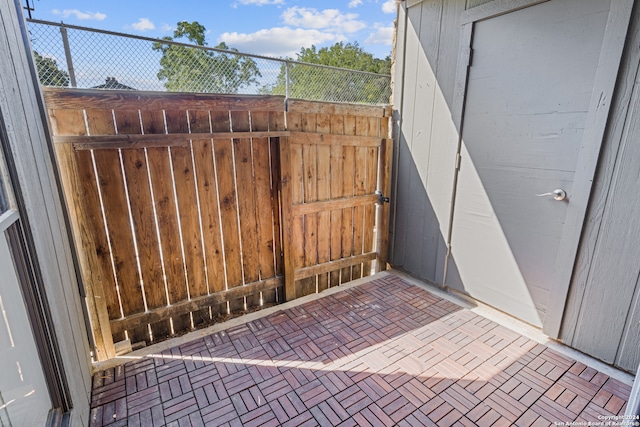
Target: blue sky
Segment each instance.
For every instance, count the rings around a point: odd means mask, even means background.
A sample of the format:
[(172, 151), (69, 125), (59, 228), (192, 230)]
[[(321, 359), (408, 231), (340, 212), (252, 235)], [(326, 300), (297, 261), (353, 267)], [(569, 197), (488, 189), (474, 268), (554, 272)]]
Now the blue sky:
[(279, 57), (287, 56), (295, 58), (295, 54), (302, 47), (333, 45), (337, 41), (357, 42), (367, 51), (381, 58), (390, 54), (395, 13), (395, 0), (325, 0), (321, 2), (308, 0), (217, 0), (213, 1), (85, 0), (37, 0), (32, 15), (34, 19), (40, 19), (154, 37), (171, 35), (177, 21), (197, 21), (207, 28), (207, 41), (209, 46), (214, 46), (223, 41), (241, 51)]

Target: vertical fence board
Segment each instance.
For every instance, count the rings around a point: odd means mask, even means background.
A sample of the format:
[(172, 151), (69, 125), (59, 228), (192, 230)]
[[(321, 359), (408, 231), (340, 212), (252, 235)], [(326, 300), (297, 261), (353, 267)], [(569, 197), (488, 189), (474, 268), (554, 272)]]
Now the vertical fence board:
[[(129, 221), (129, 214), (124, 189), (125, 185), (121, 171), (120, 159), (118, 151), (112, 150), (95, 150), (94, 155), (103, 202), (106, 221), (108, 229), (118, 285), (122, 304), (123, 314), (127, 316), (145, 311), (143, 297), (141, 290), (139, 273), (136, 266), (136, 257), (133, 238)], [(134, 342), (147, 339), (146, 328), (141, 326), (129, 332), (129, 338)]]
[[(291, 194), (293, 204), (300, 204), (304, 202), (304, 188), (303, 157), (302, 146), (298, 144), (290, 144), (290, 157), (291, 179), (292, 183)], [(293, 247), (292, 251), (294, 263), (294, 268), (297, 269), (304, 267), (304, 224), (302, 216), (296, 216), (292, 218), (292, 239), (290, 243)]]
[[(78, 255), (81, 272), (86, 291), (88, 308), (95, 345), (95, 359), (104, 360), (115, 356), (115, 352), (109, 319), (120, 317), (120, 310), (109, 255), (108, 246), (100, 212), (87, 207), (99, 205), (98, 197), (90, 152), (78, 153), (68, 144), (58, 144), (55, 148), (62, 180), (65, 190), (65, 199), (70, 212), (70, 216), (76, 248), (83, 249)], [(53, 111), (49, 110), (54, 135), (86, 135), (86, 128), (83, 110), (67, 110)]]
[[(317, 145), (317, 200), (322, 201), (329, 200), (331, 196), (331, 147), (324, 145)], [(330, 223), (331, 215), (329, 211), (318, 212), (317, 234), (318, 250), (318, 263), (325, 263), (330, 261)], [(329, 134), (331, 131), (331, 120), (329, 114), (317, 114), (316, 119), (316, 127), (315, 132), (319, 134)], [(318, 291), (323, 291), (329, 287), (329, 273), (325, 273), (318, 276)]]
[(269, 138), (253, 138), (253, 154), (255, 175), (256, 209), (256, 217), (258, 229), (258, 249), (260, 278), (263, 279), (275, 276), (274, 253), (274, 228), (273, 213), (271, 197), (272, 196), (269, 157)]
[[(339, 145), (332, 145), (330, 154), (331, 158), (331, 199), (340, 198), (343, 196), (343, 174), (344, 164), (343, 147)], [(342, 210), (333, 210), (330, 214), (331, 221), (330, 250), (330, 254), (331, 260), (339, 260), (342, 256)], [(331, 115), (330, 122), (330, 126), (331, 134), (335, 134), (339, 135), (344, 134), (344, 125), (342, 116), (336, 115)], [(338, 270), (330, 273), (330, 283), (332, 287), (340, 285), (341, 281), (341, 272)]]
[[(259, 242), (260, 270), (261, 279), (273, 277), (277, 274), (282, 274), (281, 263), (280, 231), (279, 226), (280, 218), (277, 179), (279, 172), (278, 158), (280, 154), (275, 150), (275, 140), (270, 138), (253, 138), (254, 164), (256, 179), (256, 195)], [(269, 112), (259, 112), (251, 111), (251, 130), (257, 132), (269, 130)], [(273, 289), (262, 292), (263, 303), (277, 303), (277, 291)]]
[[(202, 233), (204, 241), (203, 247), (208, 287), (209, 294), (225, 290), (225, 281), (223, 265), (224, 261), (223, 254), (218, 205), (216, 176), (214, 167), (213, 148), (213, 141), (209, 139), (193, 139), (192, 145), (196, 174), (196, 186), (198, 193), (200, 208), (200, 218), (202, 222)], [(190, 130), (192, 134), (211, 132), (211, 124), (208, 110), (189, 110)], [(212, 315), (218, 314), (221, 310), (226, 311), (226, 307), (212, 307)], [(201, 313), (201, 316), (207, 317), (207, 313)]]
[[(184, 147), (174, 147), (170, 149), (173, 175), (179, 215), (179, 223), (182, 239), (182, 249), (184, 253), (184, 260), (186, 271), (186, 297), (183, 301), (207, 294), (207, 285), (204, 270), (204, 259), (201, 240), (200, 223), (192, 158), (190, 146)], [(166, 110), (167, 133), (189, 133), (189, 126), (187, 110)], [(185, 316), (182, 321), (190, 324), (201, 323), (206, 313), (199, 313), (192, 318)]]
[[(162, 276), (162, 268), (154, 216), (151, 207), (152, 202), (148, 176), (147, 165), (144, 149), (126, 149), (122, 151), (123, 166), (129, 199), (131, 213), (138, 251), (141, 278), (148, 308), (153, 309), (167, 305), (166, 293)], [(141, 134), (140, 116), (138, 110), (118, 110), (114, 112), (118, 134)], [(151, 329), (154, 338), (167, 336), (170, 332), (169, 320), (152, 325)]]
[[(174, 191), (168, 148), (147, 148), (148, 167), (153, 193), (157, 218), (158, 233), (160, 237), (159, 243), (163, 257), (162, 259), (165, 277), (163, 281), (166, 287), (165, 292), (168, 296), (168, 303), (173, 304), (186, 299), (187, 295), (186, 291), (187, 287), (186, 282), (184, 261), (182, 253)], [(166, 134), (164, 112), (157, 110), (142, 110), (141, 115), (144, 134)], [(191, 326), (187, 316), (177, 316), (171, 319), (174, 331), (179, 331)], [(157, 335), (162, 329), (151, 326)]]
[(228, 289), (242, 285), (242, 270), (238, 224), (238, 214), (236, 204), (236, 195), (233, 168), (233, 149), (231, 140), (215, 141), (214, 148), (218, 181), (219, 202), (222, 225), (222, 232), (224, 243), (225, 260)]
[[(259, 280), (259, 261), (256, 212), (256, 195), (252, 146), (251, 139), (234, 139), (234, 149), (239, 218), (243, 265), (243, 276), (245, 285)], [(251, 130), (250, 114), (246, 111), (231, 111), (232, 132), (247, 132)], [(259, 306), (260, 302), (259, 294), (245, 297), (242, 302), (247, 308)]]
[[(302, 148), (303, 165), (304, 201), (305, 203), (317, 201), (317, 170), (316, 145), (304, 145)], [(303, 248), (304, 258), (304, 266), (312, 266), (318, 264), (317, 237), (317, 213), (304, 215), (304, 244)], [(313, 276), (306, 279), (300, 280), (301, 294), (306, 295), (316, 293), (316, 277)], [(315, 132), (315, 114), (312, 121), (313, 128)]]
[(259, 263), (256, 215), (255, 190), (255, 180), (253, 174), (252, 162), (253, 163), (251, 141), (250, 139), (234, 139), (234, 148), (238, 201), (240, 227), (243, 258), (244, 283), (256, 282), (259, 278)]
[[(372, 147), (368, 147), (366, 151), (366, 163), (365, 194), (371, 194), (377, 190), (378, 160), (378, 148)], [(367, 253), (374, 250), (374, 236), (376, 205), (369, 205), (364, 207), (364, 221), (363, 252)], [(371, 274), (372, 263), (370, 261), (363, 264), (363, 275), (367, 276)]]
[(275, 270), (277, 275), (283, 275), (283, 258), (284, 254), (282, 240), (282, 226), (282, 213), (284, 201), (282, 200), (280, 179), (281, 175), (281, 166), (282, 160), (280, 156), (280, 138), (270, 138), (269, 142), (270, 146), (271, 177), (272, 181), (271, 197), (272, 201), (272, 208), (274, 223), (274, 234)]
[[(367, 147), (355, 147), (355, 173), (354, 194), (357, 196), (365, 194), (366, 166), (366, 161)], [(358, 206), (353, 208), (353, 244), (352, 255), (359, 255), (363, 253), (364, 227), (364, 220), (365, 206)], [(362, 264), (352, 266), (352, 278), (355, 279), (362, 277)]]
[[(344, 160), (343, 171), (343, 189), (342, 193), (343, 197), (349, 197), (354, 195), (355, 171), (355, 147), (349, 146), (343, 146), (343, 153)], [(342, 222), (341, 227), (342, 249), (341, 255), (343, 258), (353, 255), (353, 214), (354, 208), (350, 207), (342, 209)], [(347, 267), (342, 269), (341, 276), (341, 284), (352, 280), (352, 267)]]
[[(378, 253), (377, 267), (377, 271), (386, 270), (386, 264), (388, 260), (388, 239), (389, 217), (389, 203), (385, 203), (378, 208), (377, 231), (377, 239), (376, 249)], [(385, 196), (389, 196), (391, 189), (391, 165), (393, 152), (392, 139), (388, 138), (383, 140), (383, 144), (380, 151), (380, 156), (382, 160), (380, 164), (379, 180), (380, 190)]]
[(289, 139), (285, 138), (279, 138), (280, 178), (280, 182), (282, 206), (282, 227), (283, 253), (283, 270), (285, 281), (285, 300), (289, 301), (296, 298), (295, 274), (294, 245), (292, 244), (293, 234), (292, 208), (293, 204), (292, 187), (294, 183), (291, 171), (291, 147)]
[[(127, 316), (145, 311), (144, 302), (140, 281), (139, 271), (137, 270), (134, 240), (129, 219), (129, 211), (125, 191), (125, 183), (121, 168), (120, 155), (117, 150), (94, 150), (95, 163), (104, 209), (104, 215), (108, 230), (123, 314)], [(90, 135), (113, 134), (117, 131), (111, 110), (86, 110), (86, 116)], [(145, 340), (149, 337), (145, 326), (141, 326), (128, 331), (129, 337), (133, 342)]]

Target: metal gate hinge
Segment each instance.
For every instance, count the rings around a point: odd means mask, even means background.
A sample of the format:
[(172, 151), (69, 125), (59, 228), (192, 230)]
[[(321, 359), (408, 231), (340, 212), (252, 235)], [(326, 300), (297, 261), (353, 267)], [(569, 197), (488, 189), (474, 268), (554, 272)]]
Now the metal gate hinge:
[(382, 192), (378, 191), (377, 191), (375, 193), (378, 197), (378, 199), (377, 203), (381, 205), (386, 202), (387, 203), (391, 202), (390, 201), (390, 198), (383, 195)]

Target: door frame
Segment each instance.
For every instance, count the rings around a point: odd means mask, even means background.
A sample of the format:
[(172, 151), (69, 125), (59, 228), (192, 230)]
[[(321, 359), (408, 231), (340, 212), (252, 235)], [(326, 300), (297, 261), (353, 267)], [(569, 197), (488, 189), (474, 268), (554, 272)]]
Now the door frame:
[[(558, 338), (564, 314), (565, 307), (581, 235), (591, 192), (592, 184), (607, 123), (633, 6), (633, 0), (611, 0), (611, 6), (606, 26), (591, 97), (572, 187), (567, 197), (570, 201), (565, 218), (565, 224), (577, 224), (573, 227), (565, 226), (562, 233), (551, 286), (550, 300), (543, 326), (543, 332), (553, 338)], [(443, 286), (446, 280), (448, 263), (451, 256), (451, 244), (460, 161), (469, 68), (472, 62), (472, 50), (473, 32), (475, 23), (546, 2), (551, 0), (495, 0), (467, 10), (461, 16), (460, 40), (456, 73), (452, 117), (458, 132), (456, 163), (454, 174), (447, 240), (447, 254), (445, 258)]]
[(7, 240), (23, 300), (24, 305), (40, 361), (52, 406), (48, 423), (55, 422), (60, 413), (67, 413), (73, 408), (73, 404), (58, 343), (42, 277), (35, 254), (35, 247), (26, 212), (26, 208), (17, 183), (17, 174), (2, 111), (0, 111), (0, 170), (0, 180), (3, 184), (9, 200), (9, 209), (0, 215), (0, 238)]

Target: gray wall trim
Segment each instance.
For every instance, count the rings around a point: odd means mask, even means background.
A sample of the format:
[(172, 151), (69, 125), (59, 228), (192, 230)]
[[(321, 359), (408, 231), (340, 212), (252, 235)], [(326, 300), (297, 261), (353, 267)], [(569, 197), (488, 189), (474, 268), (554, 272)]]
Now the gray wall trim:
[(608, 119), (633, 7), (633, 0), (613, 0), (604, 37), (588, 115), (571, 191), (568, 195), (569, 202), (565, 224), (575, 224), (575, 226), (564, 227), (555, 267), (549, 306), (542, 331), (553, 338), (559, 338), (561, 326), (579, 244), (591, 192), (593, 180)]
[(51, 316), (59, 345), (62, 362), (67, 369), (65, 375), (69, 385), (70, 396), (74, 405), (71, 420), (73, 426), (88, 425), (91, 382), (91, 365), (90, 352), (83, 312), (83, 301), (78, 290), (78, 284), (64, 211), (47, 133), (47, 123), (42, 119), (43, 108), (38, 82), (35, 78), (35, 68), (24, 22), (21, 1), (0, 1), (0, 56), (6, 60), (0, 61), (0, 107), (7, 131), (8, 141), (12, 156), (6, 160), (14, 163), (13, 183), (25, 206), (19, 210), (23, 227), (32, 237), (32, 258), (34, 266), (39, 270), (37, 276), (46, 289), (46, 300), (51, 311)]
[[(394, 65), (396, 67), (393, 88), (393, 98), (392, 103), (394, 107), (393, 122), (393, 136), (394, 142), (393, 149), (392, 190), (390, 216), (389, 256), (388, 257), (390, 264), (394, 264), (394, 260), (396, 241), (396, 224), (398, 200), (397, 201), (398, 189), (398, 181), (401, 137), (402, 131), (404, 107), (404, 98), (406, 62), (407, 50), (406, 48), (407, 36), (408, 12), (402, 4), (397, 4), (397, 18), (396, 43), (395, 50), (396, 58), (402, 58), (400, 64), (396, 61)], [(401, 47), (401, 54), (398, 53), (398, 47)], [(402, 40), (400, 45), (399, 35), (401, 35)]]
[(495, 17), (535, 5), (549, 1), (550, 0), (495, 0), (466, 10), (461, 17), (461, 23), (466, 24), (475, 22)]
[[(452, 110), (453, 120), (458, 132), (458, 138), (456, 152), (458, 157), (461, 154), (462, 144), (464, 110), (469, 69), (471, 58), (471, 47), (473, 35), (473, 23), (466, 23), (461, 26), (460, 44), (457, 67), (456, 68), (456, 81), (454, 89), (454, 104)], [(454, 167), (454, 172), (450, 210), (448, 226), (448, 232), (446, 238), (446, 245), (450, 247), (452, 239), (456, 196), (459, 173), (459, 169)], [(447, 285), (446, 281), (447, 277), (448, 264), (452, 254), (448, 250), (444, 260), (443, 281), (443, 286)]]

